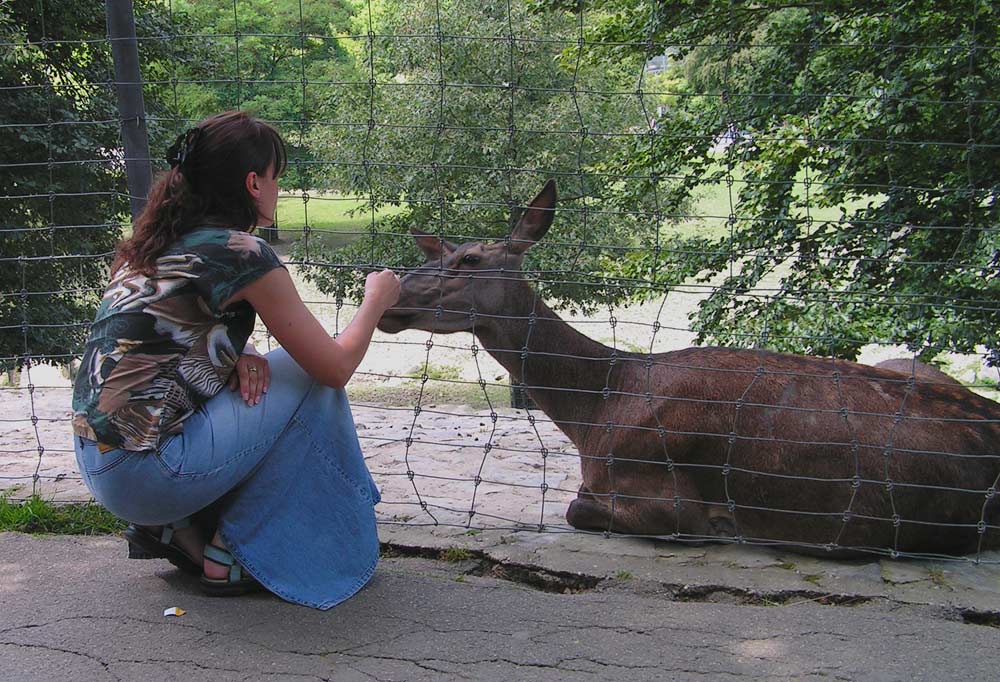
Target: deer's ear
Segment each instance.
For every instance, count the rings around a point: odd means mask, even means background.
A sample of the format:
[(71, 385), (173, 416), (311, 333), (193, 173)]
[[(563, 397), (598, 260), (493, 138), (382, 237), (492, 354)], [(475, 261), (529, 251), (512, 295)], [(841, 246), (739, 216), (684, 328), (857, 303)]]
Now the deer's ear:
[(423, 233), (415, 228), (411, 228), (411, 234), (413, 235), (418, 246), (425, 255), (430, 259), (441, 258), (445, 255), (454, 251), (457, 247), (453, 244), (434, 235)]
[(516, 254), (522, 254), (543, 237), (553, 222), (557, 195), (555, 181), (550, 178), (542, 189), (521, 214), (511, 233), (510, 240), (510, 252)]

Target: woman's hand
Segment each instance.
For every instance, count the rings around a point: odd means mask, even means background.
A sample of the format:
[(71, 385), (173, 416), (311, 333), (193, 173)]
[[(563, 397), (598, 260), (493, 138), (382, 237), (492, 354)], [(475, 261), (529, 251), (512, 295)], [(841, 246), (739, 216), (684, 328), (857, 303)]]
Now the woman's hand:
[(365, 300), (371, 300), (383, 311), (391, 307), (398, 301), (400, 294), (400, 284), (399, 277), (391, 270), (386, 269), (379, 272), (373, 272), (367, 275), (365, 285)]
[(270, 381), (269, 365), (267, 359), (258, 353), (251, 345), (247, 345), (237, 362), (236, 367), (229, 382), (230, 389), (234, 391), (240, 389), (243, 400), (250, 406), (258, 404), (262, 395), (267, 392)]

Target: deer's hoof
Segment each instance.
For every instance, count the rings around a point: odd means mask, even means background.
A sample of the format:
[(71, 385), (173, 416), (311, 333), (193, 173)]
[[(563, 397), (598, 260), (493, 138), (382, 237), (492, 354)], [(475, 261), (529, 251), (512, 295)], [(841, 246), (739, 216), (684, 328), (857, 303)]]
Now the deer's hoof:
[(707, 535), (718, 537), (733, 538), (736, 536), (736, 530), (735, 517), (730, 514), (727, 513), (723, 514), (709, 514)]

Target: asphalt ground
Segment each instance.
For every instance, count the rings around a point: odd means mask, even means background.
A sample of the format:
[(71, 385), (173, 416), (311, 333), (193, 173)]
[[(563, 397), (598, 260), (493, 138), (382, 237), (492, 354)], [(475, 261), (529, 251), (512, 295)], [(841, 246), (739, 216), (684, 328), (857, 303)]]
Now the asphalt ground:
[[(292, 605), (266, 594), (225, 599), (203, 597), (196, 581), (162, 561), (127, 561), (123, 540), (115, 537), (36, 536), (0, 533), (0, 679), (4, 682), (146, 680), (195, 682), (260, 681), (573, 680), (997, 680), (999, 631), (994, 611), (963, 606), (962, 601), (979, 601), (993, 583), (993, 573), (978, 576), (984, 584), (940, 588), (940, 600), (909, 593), (868, 595), (822, 590), (811, 579), (800, 592), (764, 580), (771, 570), (795, 576), (787, 561), (776, 569), (762, 550), (691, 550), (688, 564), (719, 568), (728, 562), (758, 581), (751, 589), (733, 579), (713, 590), (709, 579), (698, 589), (684, 589), (663, 559), (665, 550), (631, 550), (629, 569), (610, 574), (594, 561), (601, 547), (546, 538), (546, 551), (507, 540), (490, 549), (451, 552), (449, 562), (431, 543), (389, 546), (373, 581), (353, 598), (326, 613)], [(170, 606), (185, 609), (183, 617), (162, 615)], [(930, 595), (937, 580), (918, 580)], [(862, 567), (829, 563), (837, 570)]]

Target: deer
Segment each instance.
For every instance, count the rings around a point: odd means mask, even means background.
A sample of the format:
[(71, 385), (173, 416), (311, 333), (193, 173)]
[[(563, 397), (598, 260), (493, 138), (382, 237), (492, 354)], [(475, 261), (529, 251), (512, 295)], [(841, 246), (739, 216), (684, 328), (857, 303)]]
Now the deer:
[(883, 368), (913, 377), (915, 381), (944, 383), (957, 386), (964, 387), (961, 382), (939, 369), (923, 362), (904, 358), (894, 358), (875, 363), (875, 367)]
[(440, 334), (469, 332), (568, 438), (579, 453), (582, 484), (565, 512), (569, 526), (584, 531), (643, 536), (669, 541), (775, 544), (795, 552), (841, 557), (868, 555), (962, 555), (1000, 547), (996, 490), (1000, 473), (1000, 405), (960, 385), (891, 361), (889, 367), (874, 367), (842, 359), (774, 352), (766, 349), (698, 346), (663, 353), (634, 353), (603, 345), (571, 327), (542, 300), (521, 269), (525, 253), (545, 236), (554, 220), (557, 195), (555, 180), (549, 180), (534, 199), (513, 217), (507, 239), (457, 244), (411, 229), (427, 261), (402, 275), (400, 300), (379, 319), (378, 329), (390, 334), (414, 328)]

